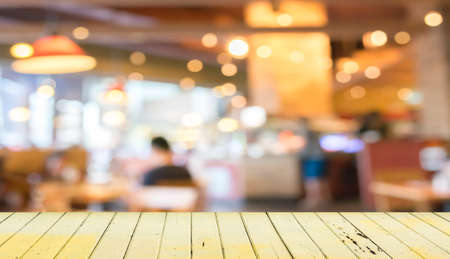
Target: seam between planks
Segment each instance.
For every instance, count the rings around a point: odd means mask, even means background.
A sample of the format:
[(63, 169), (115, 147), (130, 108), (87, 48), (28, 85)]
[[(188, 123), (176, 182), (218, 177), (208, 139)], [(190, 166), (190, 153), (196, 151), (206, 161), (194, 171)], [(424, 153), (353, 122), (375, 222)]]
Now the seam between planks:
[(274, 224), (271, 218), (268, 213), (269, 212), (265, 212), (265, 214), (267, 217), (270, 223), (271, 224), (280, 240), (283, 244), (288, 252), (291, 256), (291, 258), (295, 258), (294, 257), (293, 253), (292, 253), (287, 245), (281, 236), (278, 230)]
[(401, 224), (411, 230), (422, 238), (428, 241), (434, 245), (439, 249), (443, 251), (448, 254), (449, 254), (446, 250), (442, 249), (439, 244), (437, 244), (431, 240), (424, 236), (420, 233), (415, 231), (414, 229), (410, 227), (398, 220), (394, 217), (392, 216), (388, 213), (383, 213), (385, 214), (389, 216), (389, 217), (393, 219), (397, 222)]
[(2, 220), (1, 219), (0, 224), (6, 220), (14, 214), (16, 213), (14, 212), (11, 213), (6, 217)]
[(102, 234), (98, 240), (94, 247), (91, 251), (88, 257), (89, 258), (91, 258), (92, 255), (98, 246), (98, 245), (101, 241), (103, 237), (109, 228), (112, 222), (115, 218), (117, 214), (117, 212), (115, 212), (113, 216), (108, 223), (107, 227), (106, 227), (102, 233)]
[[(374, 244), (385, 253), (388, 257), (393, 258), (388, 252), (384, 250), (382, 246), (379, 245), (373, 240), (365, 233), (360, 229), (352, 223), (352, 222), (339, 212), (337, 212), (343, 219), (349, 223), (356, 229), (361, 233), (365, 235), (364, 236)], [(390, 233), (388, 234), (392, 236)]]
[(240, 219), (245, 231), (245, 235), (246, 234), (248, 239), (250, 243), (254, 254), (256, 258), (260, 258), (260, 257), (256, 251), (256, 248), (254, 246), (254, 242), (253, 244), (252, 238), (251, 238), (246, 225), (244, 220), (243, 219), (242, 212), (238, 212)]
[(299, 221), (291, 211), (290, 213), (293, 217), (297, 224), (298, 225), (300, 226), (305, 233), (316, 246), (325, 258), (329, 258), (328, 257), (324, 252), (322, 249), (310, 235)]
[(446, 221), (450, 222), (447, 218), (443, 217), (437, 213), (433, 212), (433, 214), (445, 220)]
[(225, 252), (224, 247), (222, 241), (222, 237), (220, 229), (219, 222), (218, 224), (217, 212), (212, 212), (214, 213), (215, 223), (216, 225), (219, 238), (221, 250), (222, 258), (225, 259)]
[(84, 224), (87, 220), (92, 214), (92, 212), (89, 212), (88, 215), (81, 223), (77, 228), (71, 235), (69, 238), (58, 251), (55, 255), (54, 258), (57, 258), (58, 256), (61, 252), (73, 238), (79, 230)]
[[(424, 223), (438, 230), (442, 233), (448, 236), (449, 236), (448, 234), (444, 232), (439, 228), (431, 224), (430, 224), (421, 218), (415, 215), (415, 213), (408, 213), (418, 219)], [(433, 215), (435, 215), (434, 213)]]
[(192, 224), (192, 220), (193, 216), (191, 211), (190, 214), (190, 258), (194, 257), (193, 256), (193, 248), (192, 235), (193, 231), (192, 230), (193, 226)]
[(134, 237), (135, 232), (138, 225), (140, 221), (142, 216), (142, 212), (140, 212), (139, 215), (138, 219), (134, 227), (131, 235), (124, 253), (122, 258), (126, 258), (126, 256), (128, 252), (128, 250), (132, 240)]
[(364, 213), (362, 213), (364, 216), (373, 222), (377, 225), (379, 226), (384, 230), (390, 235), (406, 246), (413, 252), (417, 254), (421, 257), (425, 259), (424, 255), (420, 254), (420, 253), (415, 251), (407, 242), (403, 242), (403, 240), (399, 238), (395, 235), (393, 235), (389, 229), (385, 228), (386, 227), (382, 225), (377, 222), (378, 221), (373, 220)]
[(51, 225), (39, 238), (27, 249), (26, 250), (20, 257), (20, 258), (22, 257), (32, 248), (46, 235), (49, 230), (65, 216), (67, 212), (64, 212), (56, 221), (51, 224)]
[(20, 231), (36, 218), (37, 216), (41, 214), (41, 212), (39, 212), (27, 222), (21, 227), (16, 231), (8, 238), (2, 243), (1, 242), (0, 247), (2, 246), (6, 243), (12, 238)]
[[(340, 241), (341, 239), (331, 228), (317, 213), (317, 212), (312, 213), (329, 229), (336, 238)], [(348, 243), (344, 242), (343, 243), (348, 249), (353, 254), (358, 258), (362, 258), (356, 254), (347, 244)]]
[(161, 235), (159, 245), (157, 256), (157, 258), (160, 258), (161, 249), (162, 245), (165, 232), (165, 230), (167, 222), (167, 212), (165, 212), (164, 215), (164, 224), (163, 226)]

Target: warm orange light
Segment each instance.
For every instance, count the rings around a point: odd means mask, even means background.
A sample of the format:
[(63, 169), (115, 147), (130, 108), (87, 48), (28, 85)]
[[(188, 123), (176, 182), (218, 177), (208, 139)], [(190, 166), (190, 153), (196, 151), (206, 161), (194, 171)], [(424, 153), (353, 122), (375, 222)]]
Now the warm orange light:
[(366, 93), (366, 91), (364, 87), (360, 86), (355, 86), (350, 89), (350, 94), (352, 98), (359, 99), (364, 97)]
[(231, 55), (225, 52), (218, 54), (217, 59), (217, 61), (220, 65), (221, 64), (231, 63), (232, 59)]
[(32, 47), (33, 47), (34, 52), (32, 56), (28, 58), (14, 61), (12, 64), (12, 68), (17, 72), (31, 74), (53, 74), (72, 73), (86, 71), (92, 69), (96, 66), (96, 61), (93, 57), (87, 56), (81, 48), (74, 42), (65, 36), (57, 35), (50, 35), (42, 38), (34, 42)]
[(129, 74), (128, 77), (129, 80), (133, 80), (140, 81), (144, 80), (144, 77), (142, 73), (137, 72), (133, 72)]
[(295, 50), (293, 51), (289, 54), (289, 56), (290, 60), (294, 63), (299, 64), (303, 62), (305, 58), (305, 56), (301, 51)]
[(51, 85), (45, 84), (40, 86), (39, 87), (37, 90), (38, 95), (43, 96), (41, 97), (49, 98), (53, 97), (55, 92), (53, 87)]
[(216, 46), (218, 42), (217, 36), (215, 34), (211, 33), (206, 33), (208, 34), (203, 35), (202, 40), (201, 40), (204, 47), (211, 48)]
[(239, 124), (238, 121), (232, 118), (222, 118), (217, 124), (219, 131), (226, 132), (231, 132), (235, 131), (239, 128)]
[(227, 63), (229, 64), (225, 64), (221, 67), (221, 71), (223, 75), (229, 77), (234, 76), (237, 72), (238, 71), (237, 66), (231, 63)]
[(15, 107), (8, 112), (8, 116), (11, 121), (16, 122), (25, 122), (29, 120), (30, 116), (30, 112), (28, 108), (26, 107)]
[(347, 73), (343, 71), (340, 71), (336, 73), (336, 80), (340, 83), (346, 83), (350, 82), (351, 78), (352, 78), (351, 74)]
[(386, 44), (388, 39), (386, 34), (385, 32), (380, 30), (375, 30), (377, 31), (372, 32), (370, 37), (371, 41), (374, 46), (382, 46)]
[(188, 90), (193, 88), (194, 86), (195, 88), (195, 82), (192, 78), (188, 77), (184, 77), (186, 78), (182, 78), (179, 83), (180, 87), (184, 90)]
[(86, 27), (80, 26), (73, 29), (72, 34), (75, 39), (82, 40), (87, 39), (89, 36), (89, 31)]
[(353, 74), (359, 71), (359, 65), (356, 61), (350, 60), (343, 62), (343, 71), (349, 74)]
[(277, 16), (277, 22), (279, 25), (284, 27), (289, 26), (292, 24), (293, 20), (292, 16), (290, 14), (284, 13)]
[(190, 60), (187, 64), (187, 69), (191, 72), (198, 72), (202, 70), (203, 68), (203, 64), (200, 60), (196, 59), (192, 59), (194, 60)]
[(411, 38), (409, 33), (404, 31), (399, 31), (401, 32), (396, 33), (394, 37), (394, 39), (398, 44), (403, 45), (409, 43), (409, 42)]
[(117, 89), (113, 89), (108, 91), (107, 91), (104, 96), (104, 101), (107, 103), (111, 104), (122, 105), (126, 104), (127, 100), (127, 97), (125, 92), (121, 90)]
[(131, 53), (129, 58), (131, 63), (134, 65), (138, 65), (136, 66), (143, 65), (146, 61), (146, 56), (143, 52), (137, 51)]
[(224, 83), (226, 84), (222, 85), (221, 90), (223, 95), (226, 96), (231, 96), (235, 94), (236, 92), (236, 86), (234, 84), (230, 83)]
[(15, 58), (27, 58), (33, 55), (34, 51), (32, 46), (30, 44), (26, 43), (15, 43), (10, 49), (10, 54)]
[(426, 25), (432, 27), (436, 27), (443, 23), (443, 18), (441, 14), (439, 12), (435, 11), (431, 11), (427, 13), (424, 18), (424, 21)]
[(411, 89), (407, 88), (400, 88), (402, 89), (398, 90), (397, 95), (400, 100), (406, 101), (412, 96), (413, 92)]
[(364, 72), (365, 76), (370, 79), (374, 79), (378, 78), (381, 74), (381, 72), (379, 68), (375, 66), (370, 66), (366, 68)]
[(266, 58), (270, 57), (272, 53), (272, 49), (269, 46), (265, 45), (261, 45), (263, 46), (259, 46), (256, 51), (257, 56), (261, 58)]
[(247, 103), (247, 101), (245, 97), (240, 95), (236, 95), (238, 96), (234, 96), (231, 100), (231, 105), (235, 108), (241, 108), (245, 107), (245, 106)]
[(232, 40), (228, 43), (228, 44), (227, 48), (229, 53), (235, 57), (238, 58), (244, 58), (247, 54), (249, 50), (249, 46), (245, 39), (241, 38), (237, 38)]

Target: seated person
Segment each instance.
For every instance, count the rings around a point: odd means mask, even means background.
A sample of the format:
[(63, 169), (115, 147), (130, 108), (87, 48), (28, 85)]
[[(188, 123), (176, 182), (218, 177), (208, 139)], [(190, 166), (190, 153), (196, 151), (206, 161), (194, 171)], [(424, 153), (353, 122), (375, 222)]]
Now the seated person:
[(171, 150), (170, 146), (166, 139), (162, 137), (154, 137), (151, 142), (152, 150), (152, 154), (151, 158), (153, 163), (155, 167), (144, 175), (142, 184), (145, 185), (170, 184), (171, 182), (178, 183), (180, 182), (193, 183), (191, 176), (189, 172), (186, 168), (178, 166), (173, 165), (173, 154)]

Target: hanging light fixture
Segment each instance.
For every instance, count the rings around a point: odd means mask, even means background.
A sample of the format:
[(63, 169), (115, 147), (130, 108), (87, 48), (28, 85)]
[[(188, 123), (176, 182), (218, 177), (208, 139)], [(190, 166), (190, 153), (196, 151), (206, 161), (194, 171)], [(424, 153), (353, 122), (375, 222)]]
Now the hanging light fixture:
[(102, 101), (106, 104), (123, 106), (127, 104), (128, 98), (124, 88), (125, 88), (125, 86), (122, 80), (118, 79), (117, 81), (110, 85), (110, 86), (107, 91), (103, 94), (102, 99)]
[(16, 60), (12, 63), (12, 67), (16, 72), (28, 74), (54, 74), (73, 73), (85, 71), (93, 69), (96, 65), (96, 61), (93, 57), (86, 55), (82, 48), (70, 39), (61, 35), (50, 35), (36, 40), (32, 45), (33, 49), (33, 53), (31, 57)]

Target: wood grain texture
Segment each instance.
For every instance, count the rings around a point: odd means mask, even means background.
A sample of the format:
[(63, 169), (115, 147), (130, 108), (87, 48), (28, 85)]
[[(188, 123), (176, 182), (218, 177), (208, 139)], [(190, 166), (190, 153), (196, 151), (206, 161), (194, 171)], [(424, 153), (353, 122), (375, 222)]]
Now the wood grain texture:
[(364, 214), (374, 221), (384, 229), (394, 236), (399, 240), (401, 240), (406, 244), (413, 250), (420, 255), (425, 258), (447, 258), (448, 254), (437, 246), (421, 236), (420, 235), (404, 225), (388, 215), (384, 213), (366, 213)]
[(325, 224), (318, 216), (313, 213), (294, 213), (295, 217), (299, 223), (305, 230), (315, 243), (320, 247), (322, 252), (329, 258), (357, 258), (352, 252)]
[(402, 258), (407, 259), (422, 258), (405, 244), (400, 240), (397, 239), (393, 236), (387, 231), (370, 219), (361, 213), (354, 213), (348, 212), (350, 213), (340, 213), (357, 228), (368, 237), (380, 246), (388, 254), (394, 258)]
[(120, 258), (134, 259), (147, 258), (219, 259), (238, 258), (246, 259), (267, 258), (412, 258), (450, 258), (450, 228), (449, 213), (325, 213), (242, 212), (216, 213), (208, 212), (190, 213), (86, 212), (12, 213), (0, 213), (0, 258), (68, 258), (72, 259), (105, 258), (109, 259)]
[(84, 259), (88, 258), (99, 241), (102, 237), (103, 234), (110, 223), (115, 213), (111, 212), (94, 212), (96, 213), (91, 213), (74, 234), (72, 237), (66, 244), (59, 252), (56, 258), (63, 259)]
[(220, 238), (217, 225), (215, 213), (201, 212), (192, 213), (192, 259), (221, 259), (223, 258)]
[(253, 259), (256, 258), (252, 246), (248, 237), (244, 226), (241, 220), (239, 213), (229, 212), (224, 212), (222, 213), (216, 213), (217, 219), (221, 240), (225, 258)]
[(241, 213), (243, 221), (252, 244), (257, 256), (260, 258), (291, 258), (290, 254), (281, 240), (266, 214), (261, 212), (249, 212), (247, 213)]
[(61, 218), (64, 213), (54, 212), (44, 212), (46, 213), (41, 213), (30, 222), (24, 226), (21, 230), (16, 233), (4, 244), (0, 248), (0, 258), (15, 258), (23, 256), (27, 251), (30, 248), (46, 233), (48, 229), (49, 229)]
[(138, 220), (140, 213), (130, 213), (118, 212), (115, 216), (106, 230), (102, 238), (93, 252), (90, 258), (95, 259), (102, 259), (106, 258), (110, 259), (119, 258), (123, 258), (128, 247), (129, 242), (131, 238)]
[(191, 258), (191, 213), (167, 213), (166, 220), (166, 224), (164, 230), (161, 246), (158, 258), (164, 259), (169, 258)]
[(130, 242), (125, 258), (134, 259), (138, 259), (143, 258), (150, 259), (157, 258), (158, 256), (162, 236), (165, 223), (166, 215), (165, 213), (142, 213), (138, 223), (134, 234)]
[(302, 227), (298, 223), (294, 217), (291, 213), (274, 212), (272, 213), (268, 213), (269, 217), (277, 231), (280, 236), (288, 249), (294, 258), (325, 258), (321, 251), (317, 246), (311, 239)]

